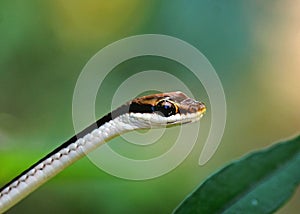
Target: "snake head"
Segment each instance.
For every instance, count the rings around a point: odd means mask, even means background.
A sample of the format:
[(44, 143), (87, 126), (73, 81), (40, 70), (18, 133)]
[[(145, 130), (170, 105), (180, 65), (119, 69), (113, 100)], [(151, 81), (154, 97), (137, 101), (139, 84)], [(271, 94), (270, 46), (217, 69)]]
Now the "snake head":
[(189, 97), (185, 94), (179, 91), (175, 92), (171, 92), (149, 95), (136, 98), (129, 102), (124, 106), (119, 109), (119, 111), (128, 112), (129, 120), (130, 124), (135, 127), (140, 128), (146, 128), (161, 127), (177, 125), (195, 122), (199, 120), (204, 114), (206, 110), (206, 106), (201, 102), (195, 100)]

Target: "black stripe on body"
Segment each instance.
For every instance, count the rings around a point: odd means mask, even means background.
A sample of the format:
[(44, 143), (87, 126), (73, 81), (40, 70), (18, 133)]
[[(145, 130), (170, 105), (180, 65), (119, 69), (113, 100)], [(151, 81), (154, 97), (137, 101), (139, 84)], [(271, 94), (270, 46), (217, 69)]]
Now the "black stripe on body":
[(70, 144), (75, 143), (78, 139), (83, 137), (89, 133), (90, 133), (95, 129), (101, 126), (107, 122), (111, 120), (111, 113), (108, 114), (100, 119), (95, 123), (86, 128), (82, 131), (76, 135), (75, 135), (65, 142), (51, 152), (41, 159), (24, 171), (8, 183), (1, 188), (0, 187), (0, 192), (17, 180), (22, 176), (28, 172), (42, 162), (53, 155), (57, 153), (61, 150), (68, 147)]
[(0, 192), (4, 190), (6, 187), (10, 186), (13, 182), (17, 181), (20, 177), (27, 173), (32, 169), (45, 160), (53, 155), (57, 153), (61, 150), (68, 147), (70, 144), (74, 143), (79, 139), (90, 133), (94, 130), (100, 127), (104, 124), (117, 117), (123, 114), (131, 112), (149, 113), (153, 112), (153, 107), (150, 105), (143, 105), (135, 103), (129, 103), (124, 105), (123, 105), (117, 109), (98, 120), (97, 122), (92, 124), (79, 133), (75, 135), (55, 149), (51, 152), (24, 171), (8, 183), (6, 184), (1, 188), (0, 187)]

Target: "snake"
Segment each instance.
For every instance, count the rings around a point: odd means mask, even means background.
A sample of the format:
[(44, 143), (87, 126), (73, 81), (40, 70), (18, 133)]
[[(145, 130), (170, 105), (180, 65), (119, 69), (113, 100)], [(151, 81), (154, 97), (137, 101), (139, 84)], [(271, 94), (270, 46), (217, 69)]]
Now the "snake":
[(199, 120), (204, 114), (206, 110), (205, 104), (187, 96), (181, 91), (153, 94), (132, 99), (104, 116), (91, 125), (69, 139), (9, 182), (0, 189), (0, 213), (5, 212), (27, 196), (40, 186), (70, 165), (101, 145), (109, 141), (113, 138), (122, 134), (133, 130), (144, 129), (168, 127), (183, 124), (195, 122)]

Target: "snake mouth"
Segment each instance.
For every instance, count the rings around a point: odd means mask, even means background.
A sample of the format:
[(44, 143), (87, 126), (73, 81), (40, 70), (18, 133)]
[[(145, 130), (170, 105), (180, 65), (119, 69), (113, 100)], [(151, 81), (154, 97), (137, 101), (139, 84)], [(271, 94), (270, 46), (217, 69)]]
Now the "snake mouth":
[(202, 111), (198, 111), (195, 113), (186, 114), (182, 114), (178, 117), (180, 117), (180, 120), (176, 120), (172, 121), (172, 120), (167, 122), (167, 125), (181, 125), (186, 124), (193, 123), (198, 121), (203, 117), (206, 110), (206, 108), (204, 109), (200, 110)]
[(201, 102), (199, 102), (199, 107), (197, 112), (198, 112), (203, 115), (206, 111), (207, 110), (205, 104)]

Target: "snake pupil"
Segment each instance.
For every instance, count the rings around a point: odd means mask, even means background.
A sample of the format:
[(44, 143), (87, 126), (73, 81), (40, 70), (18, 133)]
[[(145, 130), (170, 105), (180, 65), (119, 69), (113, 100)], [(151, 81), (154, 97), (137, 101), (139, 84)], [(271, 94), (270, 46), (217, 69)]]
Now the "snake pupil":
[(164, 100), (163, 100), (159, 102), (158, 102), (155, 107), (155, 111), (161, 112), (165, 117), (168, 117), (177, 113), (177, 112), (176, 108), (174, 104), (168, 101)]

